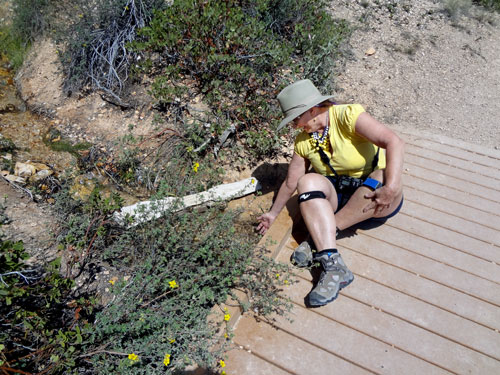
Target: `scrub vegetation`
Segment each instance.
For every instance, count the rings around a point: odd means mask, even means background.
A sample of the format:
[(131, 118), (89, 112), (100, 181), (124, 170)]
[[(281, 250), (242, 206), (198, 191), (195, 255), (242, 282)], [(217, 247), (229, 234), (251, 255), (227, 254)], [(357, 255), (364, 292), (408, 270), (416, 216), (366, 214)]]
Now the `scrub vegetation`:
[[(202, 1), (109, 0), (100, 2), (14, 0), (14, 20), (3, 36), (18, 45), (4, 46), (2, 52), (12, 59), (14, 50), (23, 53), (37, 35), (47, 35), (57, 41), (66, 76), (65, 89), (68, 94), (97, 90), (123, 109), (128, 109), (127, 90), (129, 84), (148, 84), (158, 116), (156, 139), (160, 139), (159, 146), (145, 156), (140, 147), (145, 140), (126, 136), (122, 157), (111, 164), (90, 149), (79, 160), (80, 171), (100, 166), (120, 185), (141, 185), (150, 191), (153, 200), (171, 196), (182, 196), (207, 189), (221, 181), (224, 162), (230, 162), (232, 151), (244, 152), (249, 161), (277, 152), (282, 142), (275, 132), (279, 111), (272, 99), (283, 86), (300, 77), (308, 77), (327, 91), (338, 51), (349, 30), (346, 22), (334, 20), (327, 11), (327, 2), (302, 0)], [(104, 193), (98, 185), (85, 202), (70, 195), (70, 181), (61, 181), (62, 188), (55, 197), (55, 208), (60, 220), (59, 245), (62, 257), (47, 265), (30, 266), (23, 244), (2, 240), (0, 282), (2, 331), (0, 351), (0, 370), (9, 373), (85, 374), (143, 374), (176, 373), (193, 364), (221, 373), (225, 350), (231, 345), (231, 312), (223, 307), (230, 297), (239, 308), (270, 318), (274, 314), (285, 314), (292, 306), (279, 292), (290, 285), (290, 269), (270, 259), (265, 248), (256, 248), (257, 237), (234, 226), (238, 214), (219, 204), (201, 209), (170, 209), (156, 220), (134, 226), (115, 223), (112, 215), (124, 205), (119, 195)], [(194, 97), (200, 97), (207, 110), (195, 114), (187, 104)]]

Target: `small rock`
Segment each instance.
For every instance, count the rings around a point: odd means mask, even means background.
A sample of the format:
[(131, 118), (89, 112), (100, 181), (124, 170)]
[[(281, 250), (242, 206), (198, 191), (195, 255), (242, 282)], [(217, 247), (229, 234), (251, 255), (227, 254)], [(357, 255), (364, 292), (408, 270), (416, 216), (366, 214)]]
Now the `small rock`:
[(30, 162), (26, 163), (34, 166), (37, 172), (39, 171), (46, 170), (50, 170), (50, 167), (42, 163)]
[(19, 184), (23, 185), (26, 184), (26, 180), (22, 177), (14, 175), (13, 175), (7, 174), (9, 175), (4, 176), (8, 181)]
[(36, 173), (36, 169), (33, 165), (25, 163), (17, 162), (15, 165), (15, 170), (14, 174), (17, 176), (24, 178), (28, 178)]
[(368, 56), (374, 55), (376, 52), (376, 50), (372, 47), (369, 48), (369, 49), (365, 51), (365, 54)]
[(75, 199), (79, 199), (83, 201), (87, 200), (90, 195), (95, 187), (95, 183), (92, 179), (82, 175), (75, 178), (75, 182), (70, 188), (70, 192), (71, 196)]
[(30, 177), (30, 181), (32, 182), (36, 182), (40, 181), (49, 176), (53, 174), (53, 171), (52, 171), (48, 169), (43, 169), (45, 170), (40, 170), (34, 175)]

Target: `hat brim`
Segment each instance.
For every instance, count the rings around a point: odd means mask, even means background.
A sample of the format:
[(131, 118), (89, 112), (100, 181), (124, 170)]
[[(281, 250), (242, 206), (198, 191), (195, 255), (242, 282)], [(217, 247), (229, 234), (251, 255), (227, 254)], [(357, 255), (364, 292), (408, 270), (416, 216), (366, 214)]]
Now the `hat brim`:
[(281, 121), (277, 128), (277, 131), (281, 130), (283, 127), (310, 109), (319, 104), (325, 101), (333, 98), (335, 96), (320, 96), (322, 97), (317, 97), (310, 103), (303, 107), (301, 107), (295, 110), (289, 115), (284, 119)]

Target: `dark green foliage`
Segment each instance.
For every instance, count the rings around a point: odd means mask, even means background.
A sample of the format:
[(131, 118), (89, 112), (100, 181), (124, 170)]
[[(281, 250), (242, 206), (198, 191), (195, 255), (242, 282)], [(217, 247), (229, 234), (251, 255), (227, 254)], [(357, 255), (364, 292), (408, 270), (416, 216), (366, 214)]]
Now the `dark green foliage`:
[(28, 256), (21, 241), (14, 242), (0, 238), (0, 323), (2, 327), (0, 331), (0, 367), (5, 373), (9, 369), (17, 373), (32, 373), (44, 370), (50, 374), (64, 373), (64, 369), (78, 366), (78, 360), (75, 354), (82, 346), (82, 330), (86, 329), (86, 323), (79, 320), (86, 310), (86, 302), (83, 298), (78, 301), (71, 301), (70, 292), (73, 282), (59, 275), (60, 258), (55, 260), (43, 267), (28, 266), (25, 262)]
[(500, 0), (476, 0), (475, 2), (479, 4), (488, 8), (493, 9), (500, 12)]
[(0, 134), (0, 152), (4, 152), (2, 153), (8, 152), (10, 153), (15, 151), (17, 148), (13, 141), (9, 138), (5, 137), (4, 136)]
[(200, 129), (206, 134), (191, 146), (196, 149), (215, 131), (219, 134), (231, 124), (235, 124), (238, 130), (244, 130), (256, 152), (268, 155), (276, 151), (280, 144), (277, 137), (270, 142), (254, 142), (262, 136), (252, 133), (273, 130), (280, 115), (275, 102), (276, 95), (283, 86), (298, 78), (310, 78), (325, 91), (331, 87), (333, 71), (339, 45), (348, 32), (347, 24), (335, 21), (326, 11), (327, 1), (256, 0), (252, 1), (211, 1), (177, 0), (162, 11), (156, 12), (150, 24), (139, 32), (140, 38), (132, 44), (133, 48), (150, 57), (143, 66), (157, 77), (152, 87), (152, 95), (157, 99), (159, 107), (169, 108), (182, 98), (186, 92), (202, 93), (217, 118), (208, 129)]
[[(60, 193), (58, 199), (63, 228), (60, 238), (65, 249), (77, 256), (71, 267), (75, 270), (82, 266), (86, 268), (96, 264), (105, 264), (118, 275), (109, 286), (112, 298), (96, 315), (91, 335), (85, 335), (85, 346), (80, 353), (93, 363), (92, 374), (153, 374), (174, 373), (189, 364), (195, 363), (207, 367), (214, 367), (223, 356), (228, 342), (220, 332), (226, 331), (224, 323), (211, 323), (213, 315), (223, 316), (225, 312), (214, 307), (223, 303), (235, 288), (246, 291), (251, 296), (249, 308), (255, 309), (264, 315), (275, 313), (285, 314), (290, 305), (279, 293), (289, 275), (288, 266), (279, 264), (267, 258), (264, 250), (253, 251), (255, 240), (234, 228), (235, 212), (224, 212), (217, 206), (201, 211), (192, 210), (168, 211), (158, 220), (127, 228), (116, 226), (111, 218), (113, 212), (122, 204), (117, 196), (104, 197), (95, 189), (88, 203), (76, 203), (66, 194)], [(170, 363), (167, 367), (163, 363), (166, 354), (170, 355)], [(129, 359), (128, 354), (138, 355), (138, 361)], [(162, 186), (161, 191), (169, 191), (170, 187)]]

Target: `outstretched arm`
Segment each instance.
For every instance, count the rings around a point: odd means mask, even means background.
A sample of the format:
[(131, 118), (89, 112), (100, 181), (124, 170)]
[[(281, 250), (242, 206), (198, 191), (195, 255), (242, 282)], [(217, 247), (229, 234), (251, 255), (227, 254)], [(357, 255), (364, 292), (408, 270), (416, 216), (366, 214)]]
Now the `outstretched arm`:
[(388, 128), (367, 113), (361, 113), (358, 118), (355, 125), (355, 131), (376, 145), (386, 150), (386, 163), (384, 185), (383, 187), (372, 192), (366, 193), (365, 198), (371, 198), (372, 202), (364, 208), (365, 212), (371, 209), (375, 208), (375, 214), (387, 207), (402, 190), (402, 183), (401, 179), (403, 167), (404, 155), (404, 141)]
[(309, 165), (309, 161), (294, 153), (288, 169), (287, 176), (284, 182), (282, 183), (275, 201), (270, 211), (257, 218), (260, 223), (257, 227), (257, 231), (261, 234), (264, 234), (270, 227), (287, 202), (295, 191), (297, 187), (298, 181), (305, 173)]

